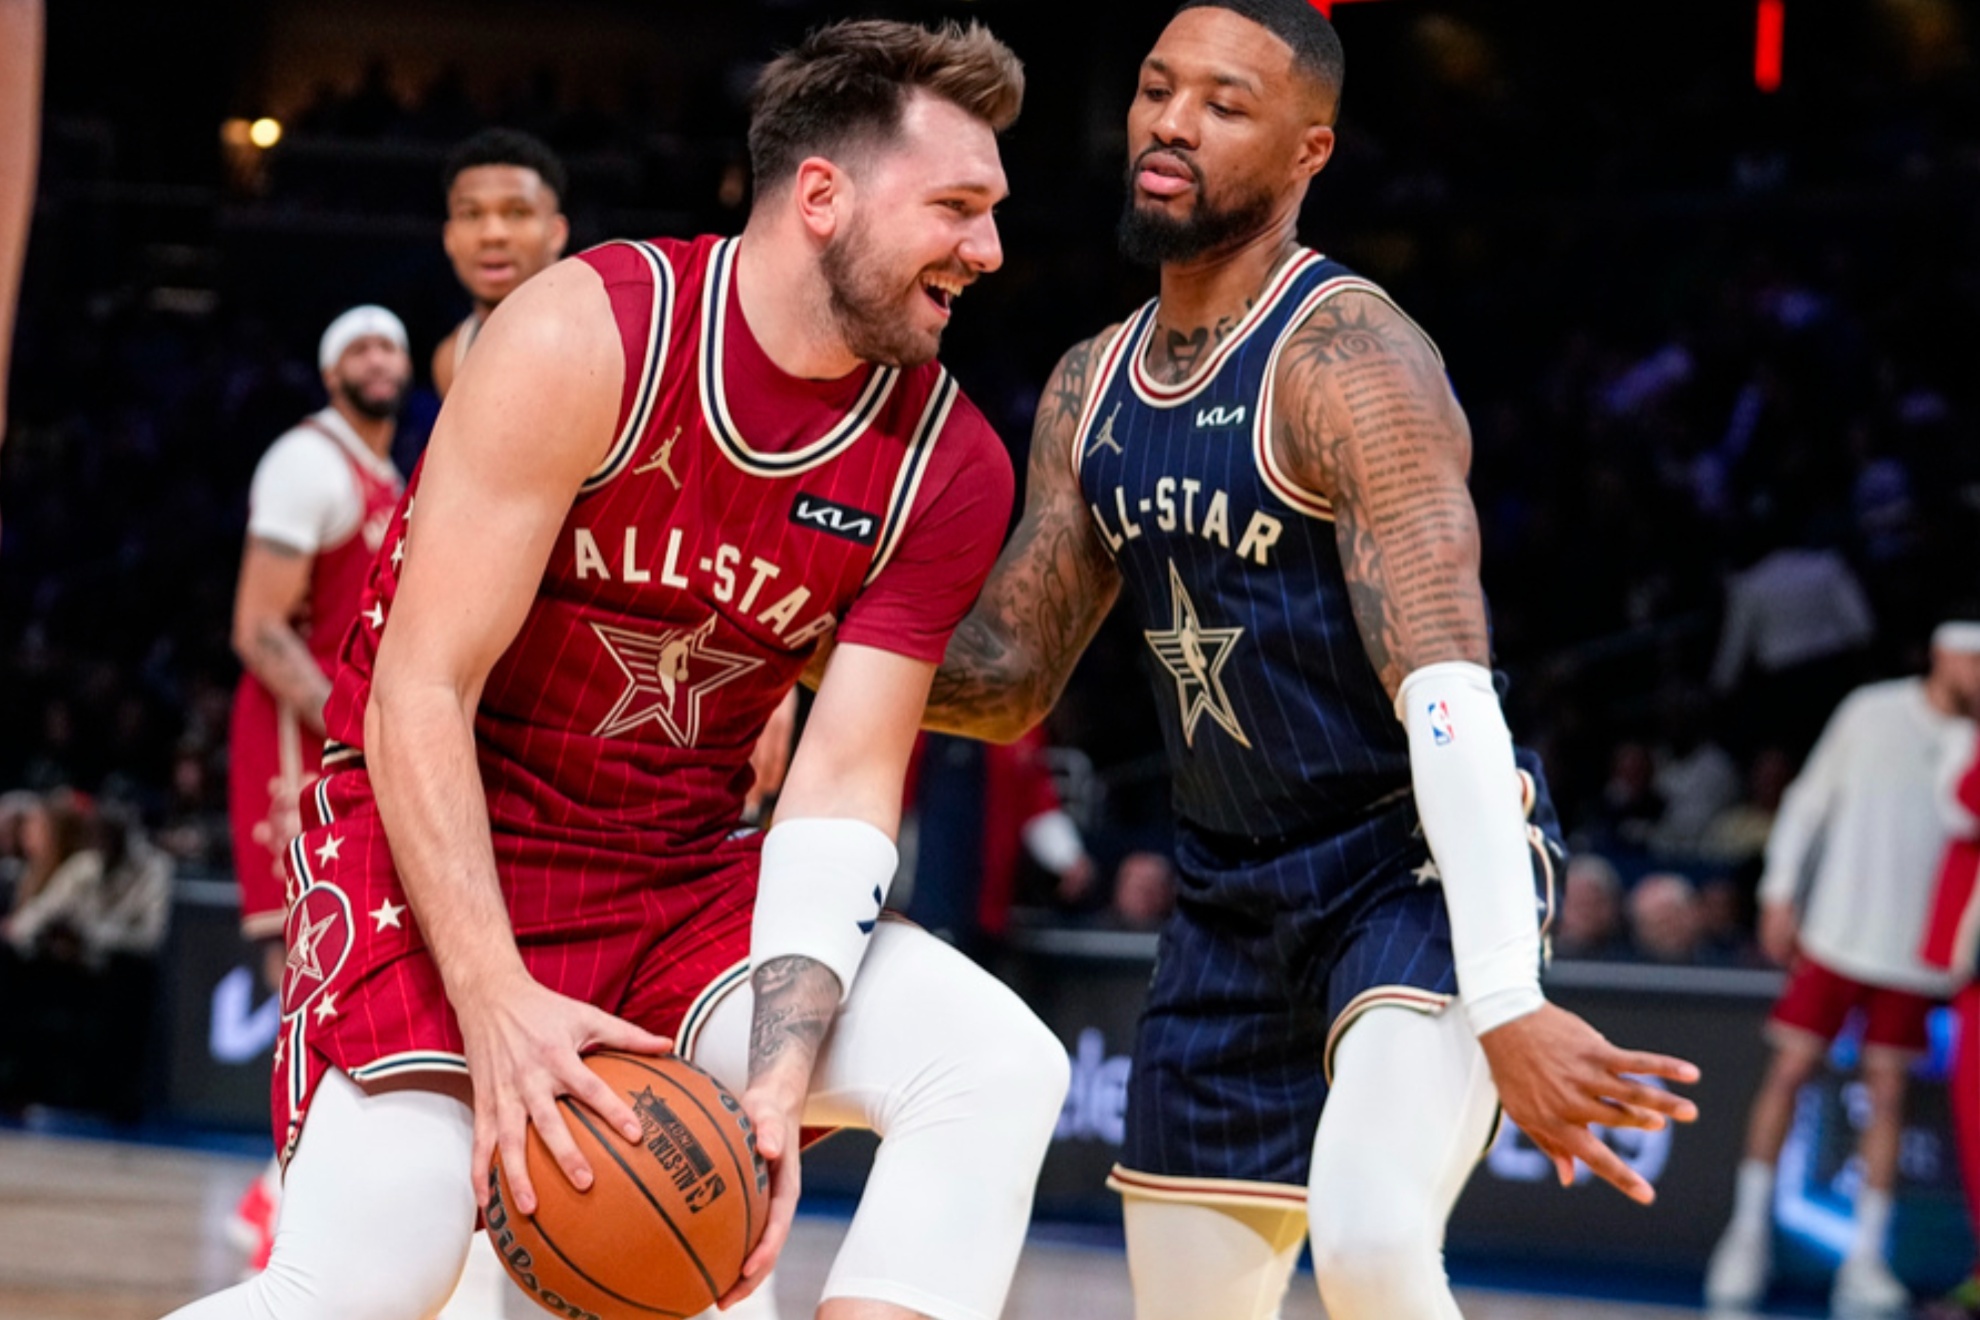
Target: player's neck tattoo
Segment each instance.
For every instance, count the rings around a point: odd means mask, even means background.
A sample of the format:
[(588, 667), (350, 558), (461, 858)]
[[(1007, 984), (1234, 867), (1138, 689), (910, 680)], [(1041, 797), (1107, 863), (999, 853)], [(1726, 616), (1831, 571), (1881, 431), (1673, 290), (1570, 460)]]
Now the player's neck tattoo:
[(1246, 300), (1244, 313), (1223, 316), (1212, 326), (1196, 326), (1183, 330), (1162, 325), (1159, 316), (1151, 340), (1149, 357), (1145, 365), (1150, 375), (1162, 384), (1176, 384), (1188, 378), (1208, 351), (1220, 343), (1234, 331), (1257, 302), (1254, 296)]

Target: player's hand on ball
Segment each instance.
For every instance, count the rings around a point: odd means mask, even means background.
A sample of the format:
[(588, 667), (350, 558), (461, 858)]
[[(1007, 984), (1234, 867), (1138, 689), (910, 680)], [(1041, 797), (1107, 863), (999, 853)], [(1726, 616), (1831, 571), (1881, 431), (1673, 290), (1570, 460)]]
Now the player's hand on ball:
[(756, 1151), (768, 1166), (770, 1174), (770, 1202), (766, 1229), (759, 1244), (744, 1263), (741, 1279), (718, 1302), (719, 1309), (727, 1310), (753, 1293), (771, 1272), (790, 1232), (801, 1189), (800, 1162), (802, 1091), (792, 1097), (785, 1088), (766, 1086), (745, 1091), (740, 1101), (756, 1133)]
[(1502, 1025), (1480, 1037), (1505, 1112), (1552, 1161), (1563, 1186), (1572, 1185), (1576, 1158), (1632, 1199), (1648, 1206), (1656, 1198), (1653, 1188), (1590, 1130), (1592, 1124), (1659, 1130), (1669, 1121), (1692, 1122), (1698, 1115), (1694, 1102), (1638, 1079), (1647, 1076), (1682, 1083), (1696, 1082), (1700, 1072), (1695, 1065), (1674, 1057), (1617, 1048), (1579, 1016), (1549, 1003), (1538, 1011)]
[(640, 1140), (641, 1127), (627, 1103), (580, 1060), (581, 1051), (601, 1047), (646, 1054), (669, 1053), (673, 1043), (582, 1002), (551, 991), (518, 969), (501, 987), (478, 994), (472, 1004), (456, 1004), (474, 1095), (475, 1125), (472, 1174), (479, 1204), (487, 1209), (490, 1163), (498, 1147), (518, 1211), (531, 1215), (538, 1204), (525, 1157), (526, 1127), (531, 1123), (572, 1186), (585, 1191), (593, 1181), (592, 1172), (571, 1137), (557, 1099), (570, 1094), (632, 1140)]

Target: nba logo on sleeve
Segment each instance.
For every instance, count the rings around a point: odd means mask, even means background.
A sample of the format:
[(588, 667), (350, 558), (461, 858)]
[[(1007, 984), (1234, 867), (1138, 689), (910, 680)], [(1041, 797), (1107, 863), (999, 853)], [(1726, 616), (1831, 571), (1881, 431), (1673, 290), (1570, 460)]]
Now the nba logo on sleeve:
[(1452, 744), (1455, 740), (1455, 731), (1446, 701), (1437, 701), (1427, 706), (1434, 745), (1441, 747)]

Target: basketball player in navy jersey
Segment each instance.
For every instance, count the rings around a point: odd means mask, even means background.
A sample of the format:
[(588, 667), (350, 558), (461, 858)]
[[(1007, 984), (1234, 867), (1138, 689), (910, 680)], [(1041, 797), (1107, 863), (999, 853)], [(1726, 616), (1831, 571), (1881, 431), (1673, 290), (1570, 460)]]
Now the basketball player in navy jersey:
[(1129, 120), (1130, 192), (1120, 234), (1127, 255), (1161, 268), (1160, 298), (1067, 354), (1051, 378), (1035, 428), (1025, 515), (938, 673), (927, 718), (931, 726), (1008, 741), (1043, 717), (1117, 596), (1126, 595), (1144, 632), (1174, 780), (1182, 882), (1136, 1042), (1123, 1154), (1111, 1182), (1123, 1195), (1138, 1320), (1258, 1320), (1275, 1315), (1304, 1237), (1311, 1236), (1323, 1300), (1333, 1320), (1439, 1320), (1458, 1315), (1442, 1266), (1444, 1223), (1503, 1106), (1569, 1182), (1577, 1159), (1639, 1202), (1653, 1191), (1589, 1130), (1592, 1123), (1650, 1128), (1695, 1117), (1695, 1106), (1646, 1079), (1695, 1080), (1688, 1062), (1615, 1048), (1583, 1020), (1546, 1002), (1539, 986), (1542, 928), (1561, 854), (1538, 764), (1511, 744), (1491, 672), (1475, 513), (1465, 485), (1471, 440), (1434, 345), (1376, 286), (1298, 244), (1294, 228), (1309, 183), (1330, 158), (1344, 62), (1334, 30), (1304, 0), (1186, 0), (1143, 64)]

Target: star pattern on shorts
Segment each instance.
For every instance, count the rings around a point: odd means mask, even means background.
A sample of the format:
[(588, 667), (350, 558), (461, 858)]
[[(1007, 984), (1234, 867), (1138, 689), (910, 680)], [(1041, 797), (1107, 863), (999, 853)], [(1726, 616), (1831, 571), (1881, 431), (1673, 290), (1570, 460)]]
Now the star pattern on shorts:
[(333, 912), (314, 922), (309, 922), (305, 917), (285, 959), (285, 967), (300, 976), (321, 982), (325, 977), (320, 962), (318, 946), (324, 935), (337, 920), (337, 914)]
[(283, 1036), (278, 1032), (274, 1043), (273, 1062), (278, 1066), (282, 1064), (285, 1044)]
[(315, 851), (315, 856), (319, 866), (323, 866), (331, 862), (340, 860), (339, 852), (342, 842), (341, 836), (329, 836)]
[(326, 991), (318, 1001), (312, 1011), (318, 1025), (337, 1015), (338, 1011), (336, 1004), (336, 991)]
[(698, 627), (648, 634), (594, 623), (590, 625), (628, 682), (623, 694), (593, 732), (600, 737), (618, 737), (650, 722), (659, 725), (678, 747), (696, 746), (704, 697), (762, 666), (763, 660), (709, 646), (718, 618), (712, 615)]
[(405, 558), (405, 548), (406, 542), (405, 537), (401, 536), (396, 543), (391, 556), (391, 562), (395, 570), (402, 565)]
[(1422, 865), (1410, 872), (1416, 879), (1419, 885), (1424, 885), (1441, 881), (1441, 874), (1434, 859), (1426, 859)]
[(384, 610), (378, 601), (374, 600), (370, 608), (363, 613), (364, 617), (374, 630), (381, 628), (384, 621)]
[(386, 928), (402, 929), (400, 918), (407, 910), (405, 905), (395, 905), (388, 897), (382, 901), (380, 906), (369, 913), (377, 924), (375, 933), (383, 932)]
[(1176, 681), (1179, 707), (1186, 746), (1193, 747), (1194, 732), (1201, 717), (1207, 715), (1247, 749), (1251, 746), (1239, 723), (1220, 674), (1246, 629), (1242, 628), (1205, 628), (1172, 559), (1169, 564), (1173, 626), (1166, 631), (1147, 631), (1143, 634), (1163, 667)]

